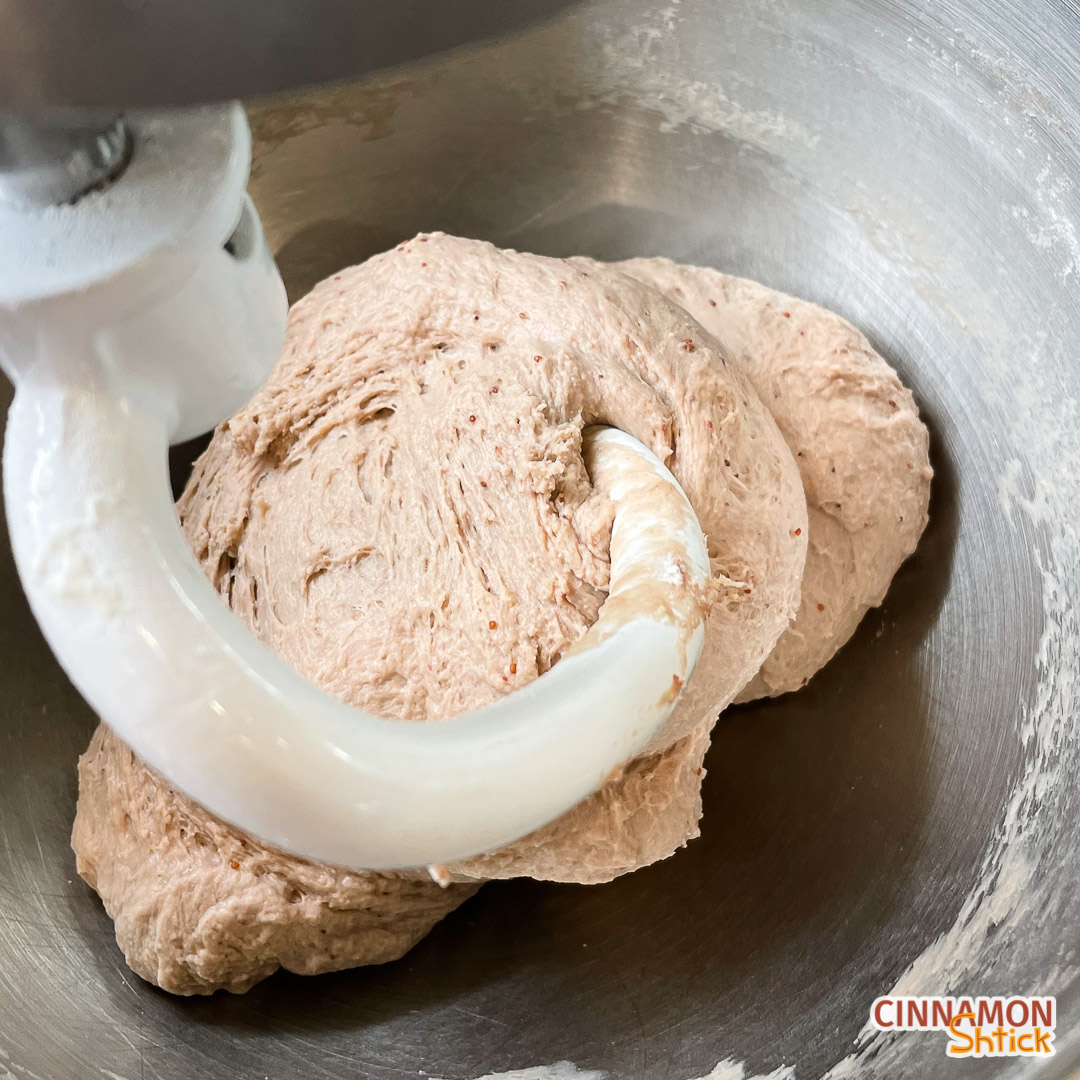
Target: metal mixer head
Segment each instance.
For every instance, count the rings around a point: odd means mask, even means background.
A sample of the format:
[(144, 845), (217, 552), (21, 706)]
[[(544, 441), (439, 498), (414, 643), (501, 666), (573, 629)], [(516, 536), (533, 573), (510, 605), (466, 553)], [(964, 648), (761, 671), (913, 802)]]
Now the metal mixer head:
[(36, 0), (8, 0), (3, 7), (4, 30), (0, 38), (0, 111), (64, 107), (137, 107), (208, 103), (359, 76), (517, 30), (561, 12), (574, 0), (358, 0), (234, 0), (226, 6), (211, 0), (102, 0), (91, 5), (77, 0), (58, 0), (45, 6)]

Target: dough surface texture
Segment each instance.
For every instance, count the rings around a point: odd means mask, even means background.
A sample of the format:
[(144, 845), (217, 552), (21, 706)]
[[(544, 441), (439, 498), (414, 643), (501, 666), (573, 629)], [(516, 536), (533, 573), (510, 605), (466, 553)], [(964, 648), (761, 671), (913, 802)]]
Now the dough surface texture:
[(650, 257), (616, 264), (621, 270), (659, 289), (693, 315), (724, 347), (772, 413), (799, 466), (808, 506), (809, 544), (798, 615), (737, 701), (777, 695), (800, 688), (850, 639), (867, 609), (880, 604), (898, 567), (914, 550), (927, 522), (931, 476), (928, 433), (910, 392), (857, 328), (824, 308), (720, 271)]
[(79, 764), (79, 800), (72, 838), (78, 872), (101, 896), (127, 964), (143, 978), (176, 995), (206, 994), (222, 988), (240, 994), (281, 967), (300, 974), (315, 974), (398, 959), (423, 938), (438, 921), (474, 893), (479, 885), (455, 884), (443, 890), (426, 872), (392, 873), (355, 872), (313, 863), (267, 846), (220, 821), (158, 776), (105, 726), (100, 724)]
[[(798, 609), (808, 523), (798, 468), (776, 425), (745, 377), (697, 322), (655, 290), (589, 259), (556, 260), (503, 251), (486, 244), (432, 233), (325, 280), (294, 307), (281, 360), (264, 389), (217, 431), (178, 505), (185, 537), (206, 574), (236, 616), (291, 666), (346, 703), (404, 721), (434, 721), (492, 701), (545, 672), (594, 620), (605, 596), (610, 508), (593, 495), (581, 453), (581, 432), (587, 424), (609, 423), (638, 437), (668, 464), (690, 498), (709, 541), (713, 578), (704, 654), (670, 719), (643, 756), (615, 771), (608, 785), (555, 822), (504, 848), (445, 869), (460, 881), (519, 876), (598, 883), (669, 855), (697, 832), (703, 757), (714, 719), (754, 675)], [(178, 993), (245, 989), (279, 966), (310, 972), (393, 959), (474, 890), (468, 883), (443, 892), (422, 872), (397, 875), (348, 872), (263, 848), (173, 790), (103, 729), (82, 762), (80, 804), (73, 839), (81, 872), (101, 893), (130, 963), (139, 974)]]

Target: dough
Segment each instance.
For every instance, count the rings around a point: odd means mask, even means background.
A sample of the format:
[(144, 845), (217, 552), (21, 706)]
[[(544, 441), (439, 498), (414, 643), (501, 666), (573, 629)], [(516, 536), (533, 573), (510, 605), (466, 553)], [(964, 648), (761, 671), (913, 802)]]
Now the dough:
[(79, 874), (101, 895), (127, 963), (138, 975), (175, 994), (205, 994), (221, 988), (240, 993), (281, 967), (304, 975), (396, 960), (418, 942), (436, 922), (475, 892), (479, 885), (437, 886), (426, 873), (357, 873), (308, 862), (264, 845), (226, 825), (167, 784), (102, 724), (80, 761), (78, 809), (72, 839)]
[[(202, 565), (234, 610), (280, 657), (342, 700), (379, 714), (407, 720), (439, 719), (488, 702), (544, 672), (594, 621), (606, 588), (610, 510), (593, 499), (580, 451), (580, 430), (590, 423), (609, 423), (633, 433), (667, 462), (687, 493), (709, 538), (715, 590), (701, 663), (650, 755), (673, 746), (697, 769), (703, 744), (680, 742), (710, 725), (757, 669), (795, 612), (805, 553), (805, 502), (793, 460), (767, 409), (686, 312), (638, 282), (590, 260), (558, 260), (497, 250), (492, 245), (435, 234), (423, 236), (325, 281), (294, 308), (282, 358), (264, 389), (217, 433), (179, 504), (184, 530)], [(624, 837), (605, 865), (595, 838), (610, 835), (610, 805), (597, 795), (585, 807), (601, 821), (573, 831), (553, 831), (542, 859), (528, 837), (501, 854), (501, 875), (546, 874), (557, 860), (560, 879), (600, 880), (667, 854), (677, 845), (662, 827), (639, 832), (665, 842), (628, 853)], [(492, 866), (468, 860), (452, 872), (487, 877)], [(696, 790), (687, 792), (683, 820), (696, 808)], [(718, 483), (715, 463), (732, 463)]]
[(755, 283), (707, 268), (687, 266), (658, 258), (630, 260), (617, 265), (621, 270), (662, 290), (715, 335), (770, 409), (799, 466), (809, 511), (809, 544), (798, 615), (737, 701), (777, 695), (802, 687), (853, 634), (867, 608), (880, 604), (898, 567), (913, 551), (926, 525), (932, 472), (928, 457), (929, 438), (911, 394), (858, 330), (834, 313)]
[[(714, 719), (758, 668), (796, 611), (805, 552), (806, 510), (797, 468), (775, 424), (745, 379), (685, 312), (648, 287), (590, 260), (552, 260), (436, 234), (423, 236), (323, 282), (293, 309), (283, 356), (265, 388), (214, 436), (178, 506), (185, 535), (208, 576), (238, 617), (292, 666), (347, 703), (402, 720), (438, 719), (491, 701), (543, 673), (595, 619), (606, 588), (610, 510), (592, 494), (579, 450), (583, 426), (608, 422), (637, 436), (668, 464), (690, 497), (708, 538), (714, 579), (703, 659), (668, 724), (641, 758), (622, 767), (603, 790), (529, 838), (447, 869), (447, 877), (478, 878), (530, 875), (557, 880), (602, 881), (668, 855), (696, 834), (703, 758)], [(111, 735), (100, 734), (86, 756), (74, 838), (81, 873), (101, 892), (133, 969), (177, 993), (246, 988), (279, 965), (310, 972), (397, 956), (468, 892), (438, 893), (416, 876), (350, 873), (265, 850), (170, 789)], [(239, 889), (229, 870), (247, 844), (269, 870)], [(164, 873), (149, 872), (146, 852), (162, 849), (177, 862)], [(196, 844), (185, 822), (196, 820), (210, 844)]]
[(638, 758), (622, 767), (616, 778), (560, 818), (509, 846), (447, 867), (451, 880), (465, 882), (529, 876), (536, 879), (587, 884), (599, 884), (670, 856), (698, 836), (702, 807), (700, 793), (705, 770), (702, 763), (710, 742), (712, 723), (703, 725), (666, 750)]
[[(407, 720), (438, 719), (496, 699), (547, 670), (595, 619), (606, 589), (610, 510), (593, 497), (581, 458), (581, 429), (590, 423), (611, 423), (637, 436), (667, 463), (687, 491), (709, 540), (715, 580), (703, 659), (670, 721), (642, 757), (623, 766), (605, 788), (559, 820), (504, 849), (447, 869), (447, 877), (480, 878), (529, 874), (559, 880), (602, 881), (668, 855), (697, 833), (703, 756), (715, 718), (751, 676), (794, 615), (806, 550), (806, 506), (794, 461), (765, 407), (697, 323), (658, 293), (592, 261), (544, 259), (437, 234), (423, 236), (324, 282), (294, 308), (281, 360), (264, 391), (216, 433), (178, 505), (185, 534), (205, 571), (234, 612), (281, 657), (338, 698), (373, 712)], [(133, 969), (177, 994), (246, 988), (278, 966), (312, 972), (399, 956), (473, 887), (443, 893), (415, 875), (349, 874), (261, 847), (172, 790), (109, 733), (101, 732), (83, 761), (75, 844), (81, 872), (102, 895)]]
[[(596, 883), (668, 856), (698, 834), (703, 757), (710, 738), (705, 726), (664, 752), (639, 758), (595, 796), (514, 846), (467, 861), (453, 876), (474, 881), (437, 886), (428, 872), (358, 872), (310, 862), (263, 844), (217, 818), (170, 785), (102, 724), (79, 762), (79, 798), (72, 839), (78, 873), (100, 894), (127, 964), (141, 977), (176, 995), (207, 994), (223, 988), (240, 994), (281, 967), (299, 974), (315, 974), (399, 959), (439, 921), (476, 891), (484, 878), (521, 876), (516, 870), (526, 859), (540, 878)], [(572, 837), (573, 859), (566, 859), (566, 837)]]
[(545, 671), (594, 622), (606, 588), (610, 512), (593, 499), (580, 451), (580, 430), (591, 423), (608, 423), (633, 434), (665, 461), (686, 490), (709, 541), (715, 593), (701, 662), (666, 727), (647, 749), (660, 751), (714, 719), (751, 678), (796, 612), (806, 549), (806, 509), (798, 469), (771, 416), (748, 383), (686, 312), (642, 284), (589, 259), (558, 260), (505, 251), (481, 242), (435, 234), (421, 237), (324, 281), (294, 307), (281, 360), (264, 388), (216, 434), (178, 505), (192, 550), (232, 609), (278, 656), (341, 700), (375, 713), (407, 720), (439, 719), (489, 702)]

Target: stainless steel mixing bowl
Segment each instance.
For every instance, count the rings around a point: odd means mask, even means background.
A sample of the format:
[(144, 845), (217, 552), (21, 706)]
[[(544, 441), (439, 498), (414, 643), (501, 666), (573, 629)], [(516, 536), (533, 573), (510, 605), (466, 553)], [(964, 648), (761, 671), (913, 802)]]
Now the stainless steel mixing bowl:
[[(0, 759), (0, 1076), (6, 1080), (387, 1077), (456, 1078), (564, 1061), (618, 1078), (698, 1078), (725, 1059), (752, 1076), (791, 1066), (796, 1077), (1067, 1076), (1080, 1033), (1077, 933), (1080, 926), (1077, 711), (1080, 452), (1077, 404), (1080, 388), (1080, 7), (1072, 0), (607, 0), (515, 41), (359, 88), (347, 87), (252, 107), (258, 143), (252, 188), (294, 298), (322, 276), (422, 229), (442, 229), (540, 252), (615, 257), (656, 253), (721, 266), (832, 306), (862, 326), (915, 390), (932, 432), (936, 473), (929, 531), (887, 598), (841, 655), (799, 695), (725, 714), (709, 757), (703, 837), (674, 859), (602, 888), (491, 884), (398, 964), (314, 979), (278, 975), (245, 996), (176, 1001), (127, 973), (100, 905), (75, 876), (67, 842), (75, 791), (74, 764), (94, 722), (37, 637), (5, 551), (0, 566), (4, 749)], [(1060, 1015), (1056, 1058), (946, 1061), (941, 1033), (875, 1037), (862, 1033), (872, 1000), (899, 984), (911, 994), (1057, 994)], [(179, 481), (195, 450), (185, 447), (175, 459)]]

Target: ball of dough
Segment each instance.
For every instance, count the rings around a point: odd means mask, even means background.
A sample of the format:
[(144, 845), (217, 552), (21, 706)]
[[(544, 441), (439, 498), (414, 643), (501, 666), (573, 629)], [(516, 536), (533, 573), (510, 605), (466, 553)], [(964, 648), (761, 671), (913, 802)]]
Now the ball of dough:
[[(216, 433), (178, 505), (186, 539), (226, 604), (280, 657), (339, 699), (371, 712), (408, 721), (436, 720), (488, 703), (542, 674), (595, 620), (607, 586), (610, 509), (593, 496), (581, 453), (581, 432), (588, 424), (610, 424), (632, 433), (665, 460), (688, 494), (708, 538), (713, 577), (703, 656), (668, 723), (638, 760), (623, 765), (605, 787), (557, 821), (502, 850), (446, 868), (447, 876), (468, 879), (527, 875), (565, 881), (603, 881), (670, 854), (696, 833), (703, 755), (716, 717), (758, 668), (795, 612), (805, 554), (806, 508), (797, 469), (778, 429), (750, 385), (685, 311), (645, 285), (589, 260), (557, 260), (499, 250), (487, 244), (435, 234), (421, 237), (324, 281), (293, 308), (281, 360), (264, 389)], [(257, 865), (273, 867), (250, 885), (241, 852), (254, 843), (168, 788), (109, 735), (86, 758), (74, 841), (83, 875), (102, 893), (134, 970), (176, 992), (246, 988), (280, 964), (306, 972), (388, 959), (404, 950), (467, 894), (439, 894), (408, 875), (351, 874), (257, 846)], [(168, 838), (177, 890), (139, 874), (129, 885), (124, 869), (183, 816), (200, 821), (193, 865), (191, 835)], [(319, 922), (346, 880), (360, 911), (325, 950)], [(306, 897), (314, 916), (289, 918), (292, 888)], [(132, 855), (108, 865), (107, 852), (125, 843)], [(394, 920), (382, 939), (368, 930), (379, 919)], [(174, 900), (165, 915), (147, 913), (149, 904)], [(311, 895), (310, 880), (325, 881), (326, 896)], [(126, 807), (133, 789), (140, 793), (137, 815)]]
[(777, 695), (802, 687), (852, 635), (867, 609), (880, 604), (898, 567), (913, 551), (926, 525), (932, 472), (928, 456), (929, 437), (911, 394), (858, 330), (834, 313), (755, 283), (708, 268), (680, 265), (665, 259), (633, 259), (616, 265), (622, 271), (657, 288), (681, 305), (718, 339), (770, 409), (799, 466), (809, 511), (809, 544), (798, 615), (737, 701)]
[(702, 660), (668, 724), (648, 749), (661, 750), (715, 717), (754, 674), (797, 608), (805, 548), (805, 501), (790, 451), (758, 396), (684, 310), (638, 282), (590, 260), (560, 260), (500, 250), (489, 244), (433, 233), (325, 280), (293, 308), (283, 355), (265, 387), (217, 433), (178, 506), (188, 541), (231, 607), (278, 655), (338, 698), (375, 713), (407, 720), (438, 719), (487, 703), (541, 674), (595, 620), (607, 582), (608, 517), (594, 505), (580, 450), (580, 431), (590, 423), (612, 424), (637, 437), (671, 468), (690, 499), (708, 538), (715, 592)]
[[(340, 699), (371, 712), (407, 720), (433, 720), (486, 704), (546, 671), (595, 619), (605, 594), (610, 513), (594, 499), (581, 455), (582, 428), (607, 423), (634, 434), (668, 464), (690, 498), (709, 541), (713, 596), (702, 659), (667, 725), (647, 750), (655, 755), (709, 725), (755, 672), (796, 611), (805, 552), (806, 510), (797, 468), (769, 412), (697, 323), (655, 291), (591, 260), (559, 260), (500, 250), (488, 244), (436, 234), (419, 237), (323, 282), (293, 308), (283, 355), (265, 388), (216, 434), (179, 504), (185, 535), (210, 577), (237, 615), (284, 660)], [(577, 853), (573, 829), (551, 839), (563, 859), (561, 877), (599, 873), (595, 843)], [(539, 873), (532, 842), (522, 841), (519, 861), (501, 860), (506, 873)], [(628, 864), (627, 851), (612, 851), (611, 872)], [(593, 796), (594, 813), (606, 816), (604, 799)], [(635, 865), (659, 856), (650, 846)], [(615, 833), (600, 824), (590, 836)]]

